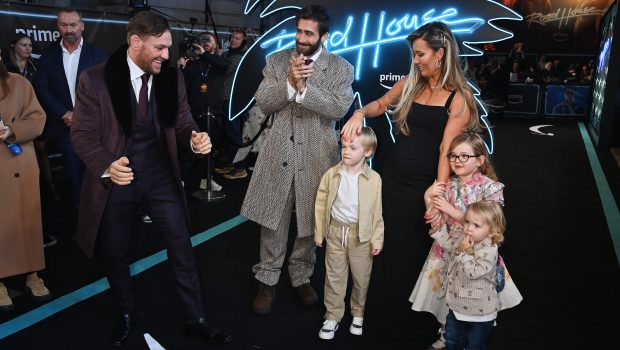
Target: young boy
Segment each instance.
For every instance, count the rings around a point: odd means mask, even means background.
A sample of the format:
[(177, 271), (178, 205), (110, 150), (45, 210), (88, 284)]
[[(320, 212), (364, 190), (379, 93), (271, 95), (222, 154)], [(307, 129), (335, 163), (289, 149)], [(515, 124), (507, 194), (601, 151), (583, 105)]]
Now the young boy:
[(343, 316), (345, 307), (344, 298), (346, 293), (349, 265), (354, 283), (351, 295), (351, 310), (353, 321), (349, 330), (354, 335), (362, 335), (363, 317), (373, 258), (382, 251), (384, 236), (384, 225), (382, 215), (381, 192), (381, 177), (366, 164), (376, 150), (377, 142), (376, 136), (372, 129), (364, 127), (359, 135), (352, 140), (342, 141), (342, 161), (327, 171), (323, 176), (317, 193), (315, 207), (315, 242), (320, 248), (325, 237), (327, 244), (325, 259), (326, 271), (324, 301), (327, 311), (319, 335), (320, 339), (332, 339)]

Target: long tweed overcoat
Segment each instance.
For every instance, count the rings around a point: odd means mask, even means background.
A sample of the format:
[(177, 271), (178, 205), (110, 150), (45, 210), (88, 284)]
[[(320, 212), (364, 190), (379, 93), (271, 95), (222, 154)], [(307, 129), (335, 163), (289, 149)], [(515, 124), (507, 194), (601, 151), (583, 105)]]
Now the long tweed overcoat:
[(290, 57), (297, 55), (294, 49), (282, 51), (269, 56), (263, 73), (264, 77), (256, 93), (256, 100), (261, 110), (268, 115), (274, 113), (274, 123), (257, 160), (254, 172), (241, 210), (241, 214), (265, 227), (274, 230), (278, 227), (291, 185), (295, 186), (295, 204), (299, 237), (313, 236), (315, 197), (322, 175), (339, 160), (339, 151), (335, 123), (347, 112), (353, 101), (353, 67), (344, 59), (328, 52), (324, 47), (322, 52), (314, 64), (315, 72), (306, 80), (307, 90), (303, 103), (288, 100), (287, 89), (287, 73)]

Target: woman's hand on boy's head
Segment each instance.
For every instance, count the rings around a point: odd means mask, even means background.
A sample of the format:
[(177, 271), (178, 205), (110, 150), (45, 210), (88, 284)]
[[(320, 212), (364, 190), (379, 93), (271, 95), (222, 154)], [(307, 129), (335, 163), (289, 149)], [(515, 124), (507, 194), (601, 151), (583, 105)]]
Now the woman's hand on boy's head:
[(358, 135), (360, 135), (363, 125), (364, 113), (360, 110), (356, 110), (350, 119), (346, 122), (341, 131), (343, 141), (350, 141), (354, 139)]
[(379, 248), (374, 248), (372, 249), (371, 250), (371, 254), (372, 256), (376, 256), (383, 250)]

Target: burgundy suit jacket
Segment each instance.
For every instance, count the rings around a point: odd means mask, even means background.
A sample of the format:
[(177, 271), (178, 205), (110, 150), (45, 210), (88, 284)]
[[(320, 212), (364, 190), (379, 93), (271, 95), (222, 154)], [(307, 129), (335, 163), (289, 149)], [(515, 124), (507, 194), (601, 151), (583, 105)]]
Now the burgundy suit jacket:
[[(71, 141), (75, 150), (86, 166), (82, 188), (77, 235), (78, 242), (87, 255), (92, 257), (100, 225), (113, 184), (101, 177), (112, 162), (122, 157), (126, 141), (131, 132), (133, 114), (131, 97), (133, 98), (128, 65), (126, 61), (127, 49), (126, 45), (115, 52), (106, 63), (89, 68), (81, 74), (78, 87), (71, 129)], [(159, 138), (167, 152), (170, 166), (181, 195), (184, 196), (180, 175), (177, 153), (177, 143), (189, 147), (192, 131), (198, 128), (191, 115), (186, 96), (182, 73), (175, 67), (162, 67), (162, 72), (155, 76), (151, 96), (155, 93), (157, 110), (155, 112), (160, 127)], [(189, 226), (189, 218), (185, 207), (186, 217)]]

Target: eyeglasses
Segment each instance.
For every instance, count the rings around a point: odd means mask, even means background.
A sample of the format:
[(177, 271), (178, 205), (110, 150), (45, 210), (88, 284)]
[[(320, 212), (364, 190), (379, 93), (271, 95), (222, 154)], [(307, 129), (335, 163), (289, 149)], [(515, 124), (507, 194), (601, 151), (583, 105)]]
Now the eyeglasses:
[(456, 162), (458, 158), (458, 160), (462, 163), (463, 163), (467, 162), (470, 158), (476, 158), (480, 156), (478, 155), (461, 154), (459, 155), (451, 153), (447, 155), (449, 161), (452, 162)]

